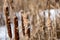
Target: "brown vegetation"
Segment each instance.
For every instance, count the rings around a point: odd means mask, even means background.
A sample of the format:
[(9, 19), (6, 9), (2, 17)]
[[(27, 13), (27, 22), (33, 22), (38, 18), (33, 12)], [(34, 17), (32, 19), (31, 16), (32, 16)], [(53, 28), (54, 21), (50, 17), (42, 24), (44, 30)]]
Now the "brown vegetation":
[[(14, 31), (15, 32), (15, 40), (19, 40), (19, 38), (21, 38), (21, 37), (19, 37), (19, 29), (18, 29), (18, 18), (14, 14), (12, 14), (13, 12), (18, 12), (18, 11), (23, 10), (23, 12), (21, 13), (21, 22), (22, 22), (22, 33), (23, 33), (23, 40), (57, 40), (58, 38), (60, 38), (60, 36), (56, 36), (59, 35), (60, 32), (57, 32), (57, 31), (60, 31), (60, 23), (59, 20), (60, 20), (60, 17), (57, 17), (57, 15), (56, 15), (54, 20), (51, 20), (51, 18), (50, 17), (51, 15), (50, 15), (50, 9), (52, 9), (52, 8), (59, 8), (59, 2), (54, 0), (54, 1), (51, 0), (18, 0), (16, 1), (16, 0), (9, 0), (8, 1), (6, 0), (6, 2), (4, 3), (5, 5), (4, 5), (4, 12), (6, 17), (6, 22), (7, 22), (6, 24), (8, 25), (8, 24), (10, 24), (10, 18), (12, 18), (13, 19), (11, 16), (12, 15), (13, 17), (15, 16), (15, 18), (14, 18), (14, 27), (16, 27), (14, 28), (15, 30)], [(46, 15), (45, 15), (45, 12), (43, 13), (43, 15), (41, 13), (39, 13), (39, 10), (44, 11), (44, 10), (48, 9), (48, 17), (47, 18), (45, 17)], [(10, 25), (9, 26), (7, 26), (7, 29), (8, 29), (8, 33), (11, 39), (13, 37), (11, 36), (12, 34), (11, 34), (11, 28), (10, 28), (11, 26)], [(9, 15), (9, 13), (11, 14), (9, 20), (8, 19), (7, 16)], [(56, 2), (58, 2), (58, 7)], [(15, 3), (15, 5), (13, 5)], [(28, 12), (30, 12), (30, 14)], [(30, 27), (32, 27), (32, 29)], [(55, 2), (53, 3), (53, 2)], [(8, 4), (10, 4), (8, 5)], [(30, 20), (30, 19), (32, 19)], [(31, 26), (29, 27), (29, 26)], [(33, 30), (31, 31), (31, 30)], [(21, 2), (21, 3), (20, 3)], [(9, 7), (8, 7), (9, 6)], [(7, 10), (6, 9), (7, 9)], [(9, 11), (10, 11), (10, 12)], [(58, 14), (59, 15), (59, 14)], [(14, 16), (13, 16), (14, 15)], [(30, 17), (30, 18), (29, 17)], [(31, 30), (30, 29), (31, 29)], [(10, 34), (11, 34), (11, 35)]]

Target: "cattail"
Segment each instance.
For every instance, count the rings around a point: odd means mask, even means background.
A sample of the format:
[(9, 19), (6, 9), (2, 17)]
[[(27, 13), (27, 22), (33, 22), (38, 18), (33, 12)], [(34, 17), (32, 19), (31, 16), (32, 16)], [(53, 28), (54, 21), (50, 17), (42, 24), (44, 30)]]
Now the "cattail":
[(14, 23), (15, 27), (14, 26), (15, 36), (15, 40), (19, 40), (19, 35), (18, 24), (18, 19), (15, 15), (14, 19)]
[[(30, 39), (30, 28), (27, 29), (27, 34)], [(30, 25), (31, 24), (28, 24), (28, 28)]]
[(6, 18), (6, 22), (8, 33), (9, 37), (12, 38), (11, 26), (10, 23), (9, 12), (9, 8), (7, 6), (4, 10), (4, 11)]
[(10, 38), (12, 38), (12, 34), (11, 27), (10, 22), (11, 24), (10, 19), (9, 17), (7, 20), (7, 24), (8, 34)]
[(23, 21), (23, 16), (21, 16), (22, 26), (23, 35), (25, 36), (25, 29)]
[(27, 32), (29, 39), (30, 37), (30, 28), (28, 28)]

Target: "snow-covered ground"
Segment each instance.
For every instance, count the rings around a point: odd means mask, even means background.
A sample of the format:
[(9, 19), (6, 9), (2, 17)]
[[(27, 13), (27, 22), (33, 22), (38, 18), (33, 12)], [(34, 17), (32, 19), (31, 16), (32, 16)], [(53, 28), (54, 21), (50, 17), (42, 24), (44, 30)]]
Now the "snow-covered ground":
[(0, 29), (0, 40), (5, 40), (6, 38), (6, 27), (5, 26), (1, 26)]
[[(6, 26), (1, 26), (0, 29), (0, 40), (5, 40), (9, 39), (7, 32), (7, 30)], [(58, 11), (57, 11), (53, 9), (50, 10), (51, 14), (51, 19), (53, 19), (55, 15), (55, 14), (60, 13), (60, 12), (59, 8)], [(19, 25), (19, 32), (21, 32), (22, 31), (21, 26), (21, 21), (20, 20), (22, 19), (19, 19), (18, 23)], [(14, 24), (11, 24), (12, 30), (12, 34), (14, 38)], [(46, 14), (46, 18), (48, 14), (48, 10), (46, 10), (45, 12)], [(16, 14), (19, 18), (22, 17), (20, 15), (22, 14)], [(41, 14), (42, 16), (43, 11)], [(19, 16), (20, 16), (20, 17), (19, 17)]]

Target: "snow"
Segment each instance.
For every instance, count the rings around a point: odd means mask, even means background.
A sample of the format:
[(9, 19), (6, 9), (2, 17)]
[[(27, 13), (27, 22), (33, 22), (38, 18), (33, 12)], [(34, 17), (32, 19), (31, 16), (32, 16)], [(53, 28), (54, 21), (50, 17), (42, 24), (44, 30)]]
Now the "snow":
[(5, 35), (6, 31), (6, 27), (5, 26), (1, 26), (0, 29), (0, 40), (5, 40), (6, 36), (6, 33)]

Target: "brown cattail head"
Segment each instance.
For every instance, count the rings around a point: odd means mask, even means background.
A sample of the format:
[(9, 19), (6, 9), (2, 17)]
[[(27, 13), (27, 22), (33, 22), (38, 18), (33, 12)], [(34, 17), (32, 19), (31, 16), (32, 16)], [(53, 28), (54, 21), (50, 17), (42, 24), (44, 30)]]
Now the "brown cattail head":
[(25, 37), (25, 29), (23, 21), (23, 17), (21, 16), (22, 24), (22, 28), (23, 34)]
[(18, 19), (15, 15), (14, 20), (14, 24), (15, 28), (14, 26), (15, 34), (15, 40), (19, 40), (19, 35), (18, 24)]
[(7, 24), (8, 34), (10, 38), (12, 38), (12, 34), (10, 22), (10, 18), (7, 19)]
[(4, 8), (4, 12), (6, 17), (6, 22), (8, 33), (9, 37), (12, 38), (11, 26), (10, 23), (9, 11), (9, 7), (8, 6)]
[(5, 15), (7, 19), (9, 15), (9, 7), (6, 7), (5, 11)]
[(29, 39), (30, 37), (30, 28), (28, 28), (27, 32)]

